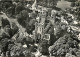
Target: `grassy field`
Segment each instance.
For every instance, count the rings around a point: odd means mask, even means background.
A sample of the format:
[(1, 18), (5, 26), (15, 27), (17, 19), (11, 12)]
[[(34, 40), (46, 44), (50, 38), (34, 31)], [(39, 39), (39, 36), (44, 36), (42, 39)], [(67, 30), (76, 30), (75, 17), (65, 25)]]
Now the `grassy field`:
[(69, 8), (70, 8), (71, 3), (63, 0), (59, 1), (58, 0), (57, 7), (58, 7), (64, 10), (64, 9)]

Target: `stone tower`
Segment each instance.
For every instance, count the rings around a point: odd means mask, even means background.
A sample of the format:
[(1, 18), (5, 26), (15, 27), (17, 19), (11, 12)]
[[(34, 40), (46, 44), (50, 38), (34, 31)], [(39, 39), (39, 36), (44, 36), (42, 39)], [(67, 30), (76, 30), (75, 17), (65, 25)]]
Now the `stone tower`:
[(35, 23), (35, 30), (34, 34), (35, 40), (39, 39), (40, 40), (44, 39), (48, 41), (48, 44), (50, 39), (50, 34), (45, 34), (45, 26), (46, 14), (48, 12), (44, 11), (41, 11), (43, 12), (40, 12), (38, 17), (40, 18), (35, 19), (38, 21), (36, 22)]
[[(44, 12), (40, 12), (39, 15), (39, 19), (41, 20), (37, 20), (39, 21), (35, 23), (35, 35), (39, 35), (38, 36), (39, 39), (43, 39), (44, 35), (44, 30), (46, 17), (44, 14)], [(37, 38), (37, 37), (36, 36), (36, 38)]]

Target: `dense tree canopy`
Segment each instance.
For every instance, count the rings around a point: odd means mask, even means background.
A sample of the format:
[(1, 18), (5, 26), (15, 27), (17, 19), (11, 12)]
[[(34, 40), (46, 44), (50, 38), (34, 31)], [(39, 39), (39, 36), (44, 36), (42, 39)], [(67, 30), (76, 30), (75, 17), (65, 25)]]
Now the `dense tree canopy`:
[(48, 41), (46, 40), (42, 40), (44, 41), (40, 41), (43, 43), (40, 43), (40, 48), (39, 46), (40, 52), (44, 55), (49, 55), (48, 50), (49, 45), (48, 47)]
[(64, 1), (74, 2), (79, 0), (66, 0)]
[(17, 19), (20, 25), (22, 25), (25, 29), (26, 27), (26, 31), (30, 34), (32, 34), (32, 32), (35, 28), (35, 19), (32, 19), (32, 17), (29, 17), (28, 12), (27, 10), (22, 10), (24, 11), (21, 11), (19, 15), (18, 14)]
[(2, 26), (3, 28), (7, 25), (11, 26), (10, 25), (9, 19), (8, 21), (5, 17), (5, 19), (3, 18), (2, 18)]
[(19, 1), (15, 9), (16, 14), (19, 14), (21, 11), (25, 9), (24, 6), (24, 4), (20, 2)]
[(24, 10), (19, 13), (21, 14), (18, 14), (17, 19), (20, 25), (24, 26), (22, 27), (26, 27), (26, 26), (29, 21), (29, 19), (28, 12), (25, 10)]
[[(72, 40), (74, 39), (70, 37), (69, 34), (67, 34), (57, 40), (52, 46), (51, 51), (49, 50), (52, 54), (53, 55), (61, 56), (65, 56), (67, 54), (65, 53), (70, 53), (70, 51), (72, 55), (73, 54), (74, 56), (73, 52), (74, 54), (74, 51), (76, 55), (76, 52), (74, 50), (75, 48), (77, 50), (78, 49), (77, 46), (78, 42), (76, 40)], [(71, 50), (73, 50), (72, 53)], [(71, 49), (70, 50), (70, 48), (71, 48)]]

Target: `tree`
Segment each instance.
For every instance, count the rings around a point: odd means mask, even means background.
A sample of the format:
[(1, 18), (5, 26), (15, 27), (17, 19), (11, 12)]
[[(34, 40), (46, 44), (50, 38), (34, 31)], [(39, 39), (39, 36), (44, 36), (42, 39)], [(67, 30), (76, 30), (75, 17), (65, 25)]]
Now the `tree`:
[(1, 34), (2, 38), (9, 38), (9, 39), (14, 36), (17, 32), (19, 28), (18, 29), (17, 25), (14, 23), (13, 22), (11, 26), (10, 23), (7, 19), (2, 19), (2, 25), (3, 29), (1, 33), (2, 35)]
[(19, 29), (17, 25), (14, 23), (12, 23), (12, 28), (11, 29), (12, 35), (10, 36), (13, 36), (17, 33)]
[(18, 3), (20, 1), (18, 0), (13, 0)]
[(75, 2), (79, 0), (77, 0), (66, 0), (64, 1)]
[(3, 7), (4, 12), (6, 12), (7, 9), (12, 6), (12, 2), (6, 1), (8, 2), (3, 1), (2, 3), (4, 4), (2, 5)]
[(26, 26), (26, 29), (27, 33), (32, 34), (32, 33), (35, 28), (35, 20), (33, 19), (32, 18), (28, 24), (28, 26)]
[(15, 9), (16, 5), (13, 5), (6, 10), (7, 14), (11, 17), (13, 17), (14, 14), (15, 16)]
[(49, 55), (48, 48), (49, 47), (48, 44), (47, 40), (42, 40), (39, 47), (40, 52), (44, 55)]
[(22, 51), (23, 53), (23, 49), (20, 43), (16, 43), (16, 45), (13, 45), (11, 49), (10, 48), (11, 51), (10, 52), (11, 56), (22, 56), (23, 55)]
[(2, 25), (3, 29), (6, 25), (9, 25), (10, 27), (10, 23), (9, 20), (5, 19), (2, 18)]
[(19, 2), (18, 3), (15, 9), (15, 13), (18, 14), (23, 10), (26, 8), (24, 7), (23, 3)]
[(19, 15), (18, 14), (17, 19), (20, 25), (22, 25), (25, 29), (26, 27), (26, 31), (30, 34), (32, 34), (32, 32), (35, 28), (35, 19), (30, 18), (27, 11), (26, 10), (22, 10), (24, 11), (21, 11)]
[(0, 13), (2, 9), (2, 2), (0, 2)]
[(53, 44), (57, 39), (54, 34), (54, 26), (52, 24), (47, 32), (49, 35), (50, 33), (50, 45), (54, 45)]
[(21, 14), (18, 14), (17, 19), (20, 25), (22, 25), (23, 27), (27, 27), (26, 26), (28, 23), (30, 19), (29, 18), (28, 12), (25, 10), (24, 10), (19, 13)]
[(75, 2), (72, 2), (71, 5), (71, 7), (75, 7)]
[[(57, 56), (65, 56), (66, 55), (66, 53), (68, 53), (71, 52), (72, 55), (76, 54), (76, 52), (74, 52), (75, 51), (79, 49), (77, 47), (75, 47), (76, 44), (73, 44), (73, 43), (77, 43), (77, 41), (74, 41), (74, 39), (72, 37), (70, 37), (70, 34), (66, 34), (66, 35), (64, 35), (63, 37), (61, 37), (51, 46), (51, 48), (49, 49), (49, 52), (51, 52), (52, 55), (56, 56), (57, 55)], [(70, 48), (72, 48), (71, 50)], [(75, 53), (73, 54), (73, 52)], [(75, 48), (75, 50), (74, 49)], [(73, 50), (74, 50), (74, 51)], [(71, 52), (72, 51), (72, 52)]]
[(8, 51), (9, 39), (5, 38), (1, 40), (0, 43), (1, 47), (1, 51), (4, 55), (5, 57), (6, 55), (7, 50)]

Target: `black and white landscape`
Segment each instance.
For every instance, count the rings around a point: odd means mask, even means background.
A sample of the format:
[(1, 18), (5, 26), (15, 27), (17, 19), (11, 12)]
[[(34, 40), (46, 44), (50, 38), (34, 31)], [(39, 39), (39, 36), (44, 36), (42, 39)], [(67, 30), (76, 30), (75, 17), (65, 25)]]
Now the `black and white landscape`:
[(0, 57), (80, 57), (80, 0), (0, 0)]

